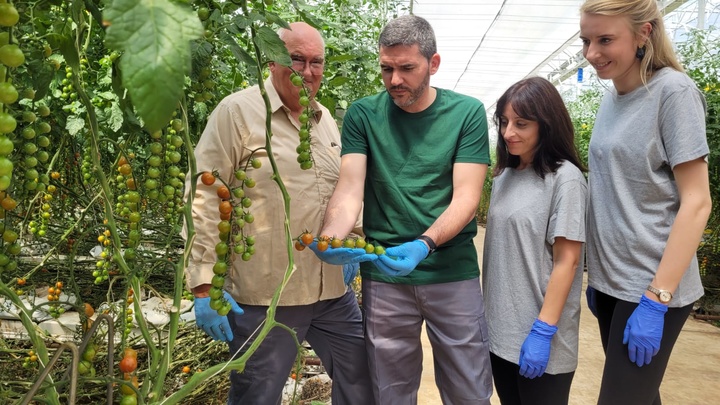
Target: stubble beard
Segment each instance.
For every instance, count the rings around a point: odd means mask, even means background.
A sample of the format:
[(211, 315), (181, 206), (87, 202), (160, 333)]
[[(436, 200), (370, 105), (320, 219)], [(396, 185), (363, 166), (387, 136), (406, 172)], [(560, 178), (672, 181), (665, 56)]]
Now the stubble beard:
[(410, 94), (407, 100), (403, 102), (393, 97), (391, 93), (388, 91), (393, 101), (398, 107), (403, 108), (408, 107), (414, 104), (423, 94), (427, 88), (429, 84), (430, 75), (428, 71), (425, 78), (421, 84), (417, 88), (413, 89), (403, 88), (410, 91)]

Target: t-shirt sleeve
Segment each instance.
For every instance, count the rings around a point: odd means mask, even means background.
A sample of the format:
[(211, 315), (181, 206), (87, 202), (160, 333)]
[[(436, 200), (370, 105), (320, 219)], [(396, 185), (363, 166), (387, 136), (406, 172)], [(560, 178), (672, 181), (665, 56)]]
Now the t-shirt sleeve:
[(706, 135), (705, 114), (705, 101), (701, 93), (691, 85), (687, 85), (670, 94), (664, 101), (661, 107), (660, 118), (660, 131), (668, 164), (673, 168), (677, 165), (706, 156), (709, 152)]
[(454, 161), (456, 163), (473, 163), (490, 164), (490, 158), (488, 138), (488, 128), (486, 111), (482, 103), (478, 102), (473, 107), (464, 124), (458, 146)]
[(551, 209), (550, 219), (548, 225), (546, 239), (548, 243), (552, 245), (557, 237), (563, 237), (569, 240), (585, 242), (586, 236), (585, 228), (586, 218), (586, 209), (587, 187), (584, 180), (578, 179), (571, 179), (558, 184), (556, 188)]
[(367, 138), (364, 127), (362, 124), (362, 111), (357, 105), (353, 104), (348, 110), (345, 115), (343, 121), (341, 137), (342, 150), (341, 151), (341, 156), (346, 154), (353, 153), (368, 154), (368, 145)]

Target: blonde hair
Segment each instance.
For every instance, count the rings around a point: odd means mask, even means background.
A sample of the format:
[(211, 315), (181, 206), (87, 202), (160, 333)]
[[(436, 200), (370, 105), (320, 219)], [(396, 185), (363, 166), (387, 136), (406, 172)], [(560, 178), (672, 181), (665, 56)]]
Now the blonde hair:
[(609, 16), (621, 16), (626, 18), (635, 34), (639, 35), (643, 24), (650, 23), (652, 28), (645, 46), (645, 54), (641, 61), (640, 73), (643, 84), (647, 84), (647, 78), (654, 72), (665, 67), (670, 67), (683, 73), (684, 69), (680, 64), (672, 46), (672, 42), (666, 32), (662, 16), (656, 0), (587, 0), (580, 8), (581, 13)]

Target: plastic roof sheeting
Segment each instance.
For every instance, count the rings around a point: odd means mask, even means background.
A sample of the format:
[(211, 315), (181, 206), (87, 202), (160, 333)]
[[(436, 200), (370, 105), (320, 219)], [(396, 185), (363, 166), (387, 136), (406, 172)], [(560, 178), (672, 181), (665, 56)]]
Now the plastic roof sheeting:
[(561, 52), (567, 41), (577, 34), (579, 27), (579, 10), (582, 0), (533, 1), (529, 0), (417, 0), (413, 6), (413, 13), (427, 19), (435, 30), (441, 62), (439, 70), (431, 79), (432, 86), (450, 89), (479, 98), (489, 109), (508, 87), (517, 81), (533, 73), (557, 53)]
[[(413, 1), (412, 12), (427, 19), (435, 30), (441, 62), (438, 72), (430, 78), (433, 86), (454, 90), (480, 99), (491, 114), (498, 98), (510, 85), (526, 77), (537, 75), (548, 78), (558, 84), (566, 80), (576, 80), (577, 67), (587, 66), (581, 54), (582, 45), (579, 39), (579, 9), (584, 0), (407, 0)], [(671, 1), (667, 0), (658, 2), (667, 14), (665, 20), (669, 31), (697, 20), (698, 2), (710, 17), (704, 26), (717, 23), (720, 0), (693, 0)], [(588, 69), (586, 76), (592, 75), (592, 69)]]

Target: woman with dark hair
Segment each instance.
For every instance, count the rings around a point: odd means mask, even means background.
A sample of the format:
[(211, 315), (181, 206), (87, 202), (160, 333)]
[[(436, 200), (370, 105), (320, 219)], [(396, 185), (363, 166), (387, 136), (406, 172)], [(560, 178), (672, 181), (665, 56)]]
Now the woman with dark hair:
[(612, 81), (613, 86), (606, 92), (599, 107), (589, 148), (589, 187), (587, 251), (588, 277), (588, 304), (596, 315), (606, 357), (598, 404), (661, 404), (659, 389), (675, 342), (695, 302), (703, 293), (696, 253), (711, 210), (707, 156), (709, 152), (705, 126), (706, 104), (702, 94), (680, 65), (664, 27), (662, 13), (655, 0), (586, 0), (581, 7), (580, 30), (584, 57), (595, 69), (599, 78)]
[(486, 230), (482, 277), (490, 343), (491, 361), (496, 390), (502, 404), (567, 404), (578, 355), (578, 345), (587, 187), (575, 146), (571, 120), (560, 95), (553, 85), (545, 79), (534, 77), (515, 83), (499, 98), (494, 118), (498, 129), (497, 157)]

